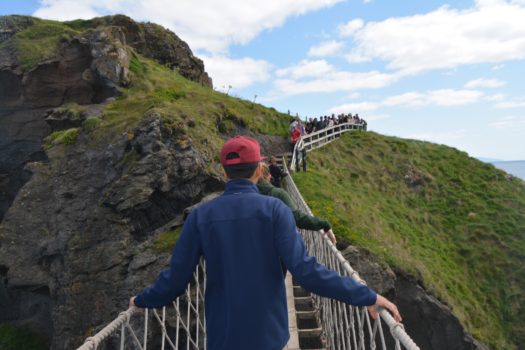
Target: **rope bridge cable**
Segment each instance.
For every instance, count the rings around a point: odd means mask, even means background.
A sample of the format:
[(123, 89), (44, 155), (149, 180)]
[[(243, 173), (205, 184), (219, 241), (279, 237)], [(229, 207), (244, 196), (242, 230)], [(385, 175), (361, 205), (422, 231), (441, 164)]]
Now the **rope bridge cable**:
[[(378, 310), (380, 317), (376, 320), (371, 319), (365, 307), (356, 307), (331, 299), (313, 295), (314, 301), (318, 311), (318, 319), (324, 331), (324, 336), (329, 349), (387, 349), (387, 344), (394, 344), (396, 350), (404, 348), (410, 350), (420, 349), (406, 332), (402, 324), (395, 321), (388, 311), (382, 309)], [(310, 254), (316, 257), (319, 262), (336, 271), (344, 276), (348, 276), (361, 283), (366, 284), (342, 254), (322, 231), (317, 232), (306, 230), (301, 230), (303, 238)], [(285, 177), (284, 187), (293, 199), (300, 210), (312, 215), (311, 211), (291, 177)], [(387, 327), (389, 333), (383, 330), (383, 322)]]
[[(147, 310), (143, 313), (139, 313), (136, 308), (131, 308), (121, 313), (111, 322), (93, 336), (88, 338), (77, 350), (95, 350), (101, 344), (113, 343), (112, 348), (145, 350), (150, 349), (194, 350), (206, 349), (206, 324), (204, 314), (204, 299), (206, 283), (206, 263), (201, 259), (190, 284), (183, 295), (178, 298), (168, 307)], [(385, 349), (389, 348), (415, 350), (420, 349), (408, 335), (401, 324), (396, 322), (386, 310), (378, 309), (380, 318), (372, 321), (365, 307), (358, 308), (331, 299), (314, 296), (318, 322), (322, 325), (323, 336), (330, 350), (368, 349)], [(358, 274), (327, 237), (317, 232), (303, 230), (302, 234), (310, 254), (315, 256), (320, 262), (344, 275), (364, 283)], [(314, 149), (330, 142), (344, 132), (357, 129), (355, 124), (342, 124), (303, 137), (303, 146)], [(284, 182), (285, 188), (301, 210), (311, 214), (311, 211), (290, 176)], [(332, 130), (331, 134), (326, 132)], [(389, 331), (384, 331), (384, 327)]]

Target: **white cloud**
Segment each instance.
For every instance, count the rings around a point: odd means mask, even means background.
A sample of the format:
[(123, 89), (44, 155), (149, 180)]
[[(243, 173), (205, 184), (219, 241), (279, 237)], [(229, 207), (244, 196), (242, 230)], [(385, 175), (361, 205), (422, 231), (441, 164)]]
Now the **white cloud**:
[(297, 64), (297, 65), (277, 70), (276, 75), (281, 78), (285, 77), (293, 79), (309, 78), (315, 78), (320, 77), (331, 72), (335, 70), (334, 67), (324, 60), (316, 60), (312, 61), (308, 60), (303, 60)]
[(382, 88), (391, 84), (399, 78), (392, 74), (386, 74), (376, 71), (364, 72), (332, 71), (325, 76), (307, 80), (279, 79), (274, 82), (277, 94), (281, 96), (289, 96), (310, 93), (322, 93), (368, 89)]
[(403, 71), (407, 73), (415, 73), (431, 69), (453, 68), (464, 64), (485, 63), (494, 63), (525, 58), (525, 28), (523, 20), (525, 16), (525, 3), (521, 1), (489, 0), (477, 0), (473, 9), (459, 10), (444, 6), (434, 11), (424, 14), (405, 17), (392, 18), (379, 22), (370, 22), (352, 32), (355, 47), (348, 55), (349, 62), (356, 62), (377, 59), (386, 61), (389, 68)]
[(366, 119), (367, 122), (374, 121), (384, 120), (390, 118), (390, 115), (386, 114), (367, 114), (365, 119)]
[(525, 99), (515, 99), (517, 100), (512, 100), (504, 101), (500, 102), (495, 105), (496, 108), (506, 109), (515, 108), (520, 108), (525, 107)]
[(354, 19), (345, 24), (340, 25), (338, 28), (339, 34), (342, 36), (352, 36), (357, 30), (361, 29), (364, 25), (364, 21), (361, 19)]
[(206, 56), (202, 57), (204, 61), (206, 69), (210, 76), (212, 77), (214, 86), (221, 90), (225, 87), (232, 86), (233, 89), (241, 89), (249, 86), (255, 83), (267, 81), (269, 79), (272, 65), (266, 61), (262, 60), (256, 60), (251, 58), (233, 59), (223, 56)]
[(329, 56), (336, 54), (341, 50), (344, 45), (344, 43), (340, 41), (332, 40), (331, 41), (327, 41), (320, 44), (316, 46), (311, 47), (308, 52), (308, 56), (320, 57), (324, 57)]
[(190, 45), (192, 49), (201, 51), (205, 50), (215, 54), (227, 52), (229, 45), (247, 43), (262, 31), (280, 26), (290, 17), (300, 15), (334, 5), (343, 0), (286, 0), (261, 2), (257, 0), (206, 0), (184, 1), (160, 0), (85, 0), (81, 1), (63, 0), (40, 0), (40, 8), (35, 11), (34, 15), (39, 17), (62, 20), (69, 20), (79, 18), (90, 18), (100, 15), (119, 13), (125, 14), (135, 19), (158, 23), (172, 30)]
[(353, 103), (345, 104), (333, 107), (328, 110), (329, 113), (360, 113), (364, 112), (373, 111), (379, 108), (380, 106), (381, 105), (371, 102), (362, 102), (360, 103)]
[(376, 71), (361, 72), (343, 71), (338, 70), (333, 66), (324, 60), (304, 60), (295, 65), (281, 69), (276, 72), (278, 78), (274, 82), (274, 88), (269, 99), (281, 98), (288, 96), (310, 93), (349, 92), (362, 89), (370, 89), (381, 88), (389, 85), (398, 80), (399, 76), (395, 74), (387, 74)]
[(493, 102), (499, 102), (505, 100), (506, 96), (504, 94), (500, 93), (497, 94), (489, 95), (485, 97), (485, 100)]
[(499, 129), (508, 129), (525, 128), (525, 116), (508, 116), (501, 118), (492, 122), (487, 125), (491, 127)]
[(495, 71), (503, 69), (505, 65), (503, 64), (500, 64), (493, 66), (491, 69)]
[(480, 101), (484, 95), (482, 92), (474, 90), (463, 90), (441, 89), (439, 90), (433, 90), (425, 93), (417, 92), (410, 92), (398, 95), (391, 96), (385, 99), (381, 104), (384, 106), (404, 106), (415, 107), (432, 105), (439, 106), (456, 106), (474, 103)]
[(346, 96), (347, 99), (356, 99), (360, 97), (362, 95), (358, 92), (353, 92)]
[(505, 82), (497, 79), (492, 79), (481, 78), (473, 80), (472, 80), (466, 83), (464, 87), (468, 89), (477, 88), (493, 88), (500, 87), (506, 84)]
[(485, 95), (481, 91), (469, 90), (442, 89), (423, 92), (409, 92), (388, 97), (381, 101), (367, 101), (343, 104), (329, 109), (330, 113), (336, 113), (354, 111), (358, 113), (372, 111), (385, 107), (392, 107), (396, 106), (407, 107), (438, 106), (456, 106), (469, 104), (478, 102), (484, 99)]

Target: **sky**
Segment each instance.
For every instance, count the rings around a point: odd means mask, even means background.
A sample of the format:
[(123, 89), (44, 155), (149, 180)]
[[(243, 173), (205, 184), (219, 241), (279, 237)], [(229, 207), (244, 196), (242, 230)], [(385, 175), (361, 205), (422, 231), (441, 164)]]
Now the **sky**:
[(26, 14), (48, 19), (67, 20), (121, 13), (140, 21), (154, 22), (169, 28), (190, 45), (195, 55), (203, 59), (207, 71), (213, 80), (215, 89), (305, 118), (337, 113), (357, 113), (368, 121), (369, 129), (387, 135), (424, 140), (448, 145), (467, 152), (472, 156), (508, 160), (525, 160), (525, 0), (459, 0), (448, 2), (433, 0), (266, 0), (16, 0), (0, 0), (0, 14)]

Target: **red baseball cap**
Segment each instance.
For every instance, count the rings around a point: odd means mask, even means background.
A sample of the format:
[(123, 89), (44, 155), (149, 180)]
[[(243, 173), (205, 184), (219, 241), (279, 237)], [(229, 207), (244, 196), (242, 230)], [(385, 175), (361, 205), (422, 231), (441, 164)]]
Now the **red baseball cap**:
[(226, 141), (222, 148), (220, 157), (222, 165), (230, 165), (261, 162), (267, 157), (261, 157), (260, 148), (258, 141), (252, 138), (243, 136), (237, 136)]

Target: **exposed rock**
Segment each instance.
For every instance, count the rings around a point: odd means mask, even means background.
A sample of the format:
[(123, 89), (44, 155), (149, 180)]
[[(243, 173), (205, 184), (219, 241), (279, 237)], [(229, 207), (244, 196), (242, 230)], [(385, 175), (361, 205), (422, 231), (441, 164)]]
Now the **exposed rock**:
[(41, 109), (29, 110), (22, 109), (18, 110), (4, 110), (0, 109), (0, 222), (19, 190), (27, 181), (31, 176), (31, 172), (24, 168), (25, 163), (32, 161), (45, 161), (47, 157), (41, 146), (42, 139), (49, 134), (50, 129), (43, 119), (44, 110)]
[[(47, 337), (54, 335), (53, 349), (69, 349), (79, 344), (89, 331), (89, 326), (102, 324), (116, 315), (125, 305), (127, 298), (148, 283), (166, 263), (167, 255), (159, 256), (150, 250), (157, 234), (155, 229), (176, 219), (180, 222), (185, 206), (190, 205), (222, 184), (214, 175), (207, 174), (203, 169), (206, 160), (192, 148), (190, 139), (181, 147), (176, 136), (164, 127), (161, 119), (149, 118), (137, 129), (135, 142), (141, 145), (142, 153), (130, 163), (122, 163), (132, 149), (126, 136), (110, 144), (94, 149), (87, 146), (87, 141), (81, 137), (73, 147), (55, 147), (49, 150), (49, 163), (31, 162), (24, 169), (34, 174), (18, 194), (3, 221), (0, 243), (0, 266), (4, 266), (6, 284), (1, 295), (8, 294), (10, 302), (0, 307), (0, 314), (7, 315), (4, 320), (14, 320), (36, 329), (42, 320), (46, 319), (49, 326)], [(42, 306), (38, 320), (32, 315), (14, 311), (23, 309), (31, 299)], [(48, 302), (40, 301), (39, 290), (47, 290)]]
[(353, 269), (357, 271), (361, 277), (366, 281), (368, 286), (369, 286), (377, 292), (389, 298), (394, 297), (395, 295), (395, 285), (396, 275), (389, 267), (379, 264), (370, 253), (363, 249), (350, 245), (342, 252), (344, 257), (349, 261)]
[(396, 277), (396, 297), (394, 301), (403, 311), (403, 322), (408, 332), (421, 349), (437, 350), (439, 349), (464, 350), (489, 350), (489, 347), (473, 339), (471, 335), (466, 332), (453, 314), (451, 309), (436, 298), (429, 294), (419, 285), (409, 277), (399, 272)]
[(73, 111), (67, 108), (56, 108), (46, 112), (45, 120), (50, 126), (53, 131), (61, 130), (78, 127), (85, 121), (87, 116), (84, 111)]
[(175, 216), (192, 203), (193, 198), (198, 198), (200, 193), (213, 191), (224, 187), (220, 178), (210, 178), (205, 171), (206, 159), (202, 158), (192, 146), (191, 140), (185, 134), (176, 138), (172, 129), (164, 126), (161, 117), (153, 115), (143, 121), (141, 126), (134, 131), (132, 140), (128, 142), (124, 162), (120, 164), (122, 171), (121, 177), (115, 181), (105, 194), (103, 203), (130, 218), (130, 222), (134, 229), (134, 234), (138, 237), (159, 227)]
[[(122, 26), (102, 26), (70, 40), (62, 41), (54, 58), (39, 63), (30, 71), (23, 71), (14, 53), (8, 46), (0, 51), (0, 221), (0, 322), (7, 321), (30, 328), (46, 337), (54, 349), (75, 349), (93, 330), (92, 325), (103, 325), (125, 307), (129, 296), (141, 289), (166, 265), (167, 256), (152, 253), (152, 244), (160, 232), (155, 229), (181, 220), (184, 208), (222, 185), (221, 180), (205, 171), (206, 159), (193, 148), (191, 140), (174, 133), (155, 117), (146, 119), (135, 132), (132, 142), (125, 135), (109, 143), (88, 146), (84, 133), (80, 133), (75, 145), (50, 148), (46, 153), (42, 148), (42, 141), (50, 132), (80, 126), (86, 117), (99, 114), (104, 102), (117, 95), (119, 87), (126, 87), (133, 79), (129, 71), (130, 56), (124, 45), (134, 34)], [(161, 38), (154, 38), (155, 25), (138, 25), (136, 46), (142, 45), (144, 54), (177, 68), (184, 75), (211, 86), (201, 61), (194, 57), (187, 46), (171, 32), (165, 35), (172, 36), (171, 46), (156, 54), (154, 45), (160, 46)], [(27, 23), (19, 23), (17, 31), (33, 24), (29, 18)], [(169, 54), (174, 48), (183, 51)]]
[(407, 186), (416, 192), (418, 192), (428, 183), (430, 179), (426, 176), (421, 171), (411, 164), (407, 164), (404, 168), (404, 176), (403, 178)]
[[(13, 48), (6, 44), (0, 51), (0, 177), (4, 180), (0, 181), (0, 221), (20, 188), (31, 175), (23, 169), (25, 163), (32, 160), (45, 160), (45, 154), (41, 148), (42, 140), (52, 131), (78, 126), (83, 121), (83, 115), (78, 118), (68, 113), (59, 113), (45, 114), (45, 110), (58, 107), (70, 102), (84, 105), (93, 103), (97, 104), (117, 95), (119, 86), (127, 86), (131, 80), (129, 69), (130, 55), (122, 46), (128, 42), (140, 52), (163, 63), (178, 69), (184, 76), (211, 86), (211, 81), (204, 70), (203, 62), (194, 56), (188, 46), (173, 33), (153, 24), (140, 24), (125, 16), (110, 16), (92, 20), (94, 29), (70, 40), (61, 41), (56, 57), (40, 63), (30, 71), (23, 73)], [(24, 16), (8, 16), (2, 18), (8, 29), (14, 33), (25, 29), (35, 24), (38, 19)], [(48, 125), (43, 121), (47, 117)]]
[(199, 58), (195, 57), (186, 42), (182, 41), (175, 33), (156, 24), (150, 23), (139, 23), (124, 15), (111, 16), (93, 19), (94, 24), (99, 24), (110, 25), (120, 27), (124, 35), (124, 39), (123, 43), (129, 45), (145, 56), (150, 57), (167, 66), (178, 71), (183, 76), (191, 80), (199, 82), (206, 86), (212, 87), (212, 80), (205, 71), (203, 62)]

